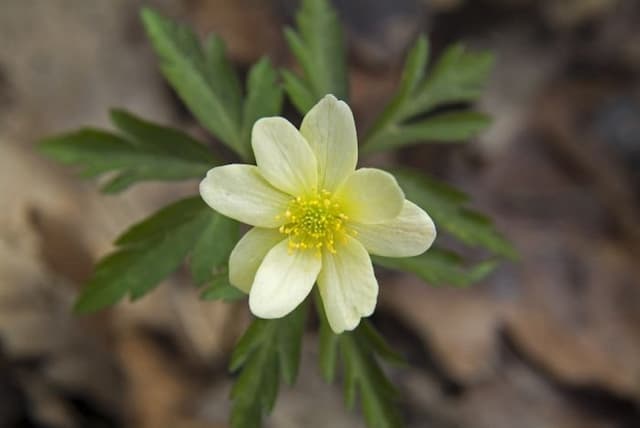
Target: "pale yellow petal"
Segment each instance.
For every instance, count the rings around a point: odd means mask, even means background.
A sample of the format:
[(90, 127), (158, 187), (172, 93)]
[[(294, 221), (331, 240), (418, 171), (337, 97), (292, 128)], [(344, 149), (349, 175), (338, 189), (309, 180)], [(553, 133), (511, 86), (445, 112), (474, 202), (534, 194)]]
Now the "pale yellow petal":
[(232, 284), (246, 293), (249, 293), (257, 271), (260, 265), (268, 252), (277, 244), (287, 238), (275, 229), (266, 229), (254, 227), (243, 236), (236, 245), (231, 253), (229, 260), (229, 279)]
[(371, 315), (375, 309), (378, 292), (378, 285), (369, 255), (361, 244), (355, 239), (347, 237), (347, 241), (339, 246), (335, 254), (325, 251), (323, 254), (322, 269), (318, 278), (318, 285), (327, 318), (332, 329), (335, 333), (339, 333), (356, 328), (361, 318)]
[(260, 174), (257, 167), (251, 165), (231, 164), (214, 168), (210, 170), (200, 184), (200, 194), (204, 201), (215, 210), (226, 216), (247, 224), (260, 227), (273, 228), (283, 224), (283, 219), (278, 217), (285, 212), (291, 197), (271, 186)]
[(356, 128), (352, 112), (347, 104), (338, 100), (332, 95), (326, 95), (307, 113), (302, 122), (300, 131), (314, 151), (318, 164), (318, 179), (320, 188), (333, 192), (355, 169), (358, 155)]
[(314, 154), (309, 145), (297, 129), (285, 119), (280, 117), (261, 118), (254, 124), (252, 132), (252, 145), (258, 167), (264, 178), (277, 188), (291, 195), (296, 196), (311, 192), (317, 188), (317, 162)]
[(412, 202), (405, 200), (402, 210), (396, 218), (377, 224), (351, 224), (350, 226), (357, 232), (356, 239), (362, 243), (369, 253), (387, 257), (409, 257), (421, 254), (431, 246), (436, 236), (436, 231), (434, 223), (427, 213)]
[(350, 175), (339, 190), (337, 196), (344, 213), (353, 221), (368, 224), (374, 224), (393, 219), (400, 214), (404, 201), (404, 193), (393, 176), (382, 170), (371, 168), (361, 168)]
[(311, 290), (317, 278), (321, 265), (321, 259), (315, 251), (299, 251), (289, 252), (288, 241), (283, 241), (269, 251), (258, 269), (250, 292), (249, 303), (251, 312), (258, 317), (271, 319), (283, 317), (295, 309), (307, 296)]

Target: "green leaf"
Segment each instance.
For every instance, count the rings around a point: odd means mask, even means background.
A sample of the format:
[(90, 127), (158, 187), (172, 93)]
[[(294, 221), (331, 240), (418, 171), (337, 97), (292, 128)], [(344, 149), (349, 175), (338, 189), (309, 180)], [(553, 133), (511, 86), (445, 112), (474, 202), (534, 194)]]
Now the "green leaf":
[(302, 80), (294, 74), (286, 70), (281, 70), (284, 83), (284, 88), (292, 102), (299, 112), (308, 112), (313, 106), (316, 100), (316, 98)]
[(488, 51), (476, 52), (469, 52), (460, 44), (455, 44), (446, 50), (427, 78), (420, 86), (408, 106), (403, 109), (403, 116), (406, 118), (420, 114), (442, 103), (452, 103), (473, 101), (480, 96), (494, 63), (494, 55)]
[(241, 138), (242, 118), (241, 89), (236, 75), (226, 57), (223, 41), (215, 36), (209, 37), (203, 47), (194, 33), (188, 26), (179, 24), (148, 8), (143, 8), (141, 15), (147, 34), (161, 62), (161, 69), (165, 77), (201, 124), (244, 159), (249, 159), (251, 155), (250, 146)]
[(443, 113), (418, 122), (413, 122), (402, 125), (391, 126), (376, 135), (375, 139), (370, 139), (366, 147), (366, 151), (374, 151), (378, 149), (385, 149), (398, 148), (406, 145), (423, 141), (444, 142), (458, 142), (469, 139), (488, 126), (491, 121), (487, 115), (471, 111), (464, 111), (460, 112)]
[(379, 139), (378, 135), (385, 132), (389, 128), (395, 127), (401, 120), (400, 116), (401, 110), (408, 102), (413, 94), (418, 84), (422, 81), (429, 57), (429, 46), (428, 39), (424, 36), (420, 36), (416, 41), (409, 53), (406, 60), (399, 87), (395, 95), (369, 130), (365, 139), (368, 144), (364, 147), (368, 149), (369, 145), (375, 145), (373, 141)]
[(228, 277), (228, 273), (224, 272), (212, 280), (210, 285), (203, 290), (201, 297), (204, 300), (220, 300), (228, 302), (231, 302), (243, 299), (248, 296), (242, 291), (230, 284)]
[(272, 67), (271, 63), (267, 58), (263, 58), (251, 68), (248, 76), (247, 93), (243, 111), (243, 133), (242, 139), (247, 147), (252, 146), (250, 141), (252, 128), (255, 122), (262, 117), (276, 116), (281, 112), (283, 95), (281, 86), (277, 82), (278, 75), (276, 70)]
[(191, 256), (190, 265), (191, 273), (197, 286), (212, 279), (214, 271), (227, 263), (231, 252), (238, 240), (238, 223), (214, 211), (209, 222), (196, 243)]
[(74, 132), (51, 137), (41, 141), (40, 150), (50, 157), (62, 163), (80, 167), (84, 176), (93, 177), (106, 173), (116, 173), (115, 177), (106, 183), (102, 190), (108, 193), (118, 192), (137, 182), (145, 180), (179, 180), (195, 178), (202, 178), (211, 167), (219, 163), (205, 147), (189, 136), (177, 130), (150, 123), (121, 110), (113, 110), (112, 121), (125, 134), (121, 136), (105, 131), (87, 128)]
[(503, 237), (488, 218), (477, 212), (467, 208), (467, 198), (460, 192), (444, 184), (428, 178), (416, 172), (404, 169), (395, 171), (394, 173), (407, 198), (425, 210), (433, 219), (438, 228), (442, 229), (468, 245), (483, 247), (496, 254), (513, 259), (517, 258), (517, 253), (510, 242)]
[(231, 415), (231, 428), (255, 428), (261, 426), (262, 418), (272, 411), (276, 400), (281, 377), (287, 384), (293, 384), (297, 376), (301, 351), (301, 346), (307, 314), (307, 306), (304, 302), (294, 311), (282, 319), (255, 319), (238, 343), (233, 353), (230, 366), (231, 371), (241, 370), (232, 389), (231, 396), (233, 403)]
[(398, 394), (394, 387), (387, 378), (376, 357), (380, 357), (396, 364), (404, 364), (404, 360), (394, 352), (368, 321), (364, 320), (355, 331), (347, 332), (337, 335), (332, 332), (324, 315), (321, 305), (317, 305), (321, 320), (320, 333), (320, 362), (323, 376), (328, 383), (334, 380), (337, 369), (339, 354), (342, 365), (345, 401), (348, 408), (353, 408), (359, 395), (368, 428), (397, 428), (403, 426), (397, 404)]
[(93, 312), (115, 303), (129, 293), (132, 299), (137, 299), (148, 292), (179, 267), (209, 222), (213, 211), (198, 197), (191, 197), (171, 204), (145, 220), (135, 225), (122, 235), (116, 242), (117, 249), (99, 262), (92, 277), (82, 291), (73, 309), (81, 313)]
[(342, 29), (335, 11), (328, 0), (304, 0), (296, 16), (297, 31), (289, 28), (285, 30), (285, 36), (291, 50), (302, 68), (303, 74), (301, 81), (285, 75), (285, 89), (293, 100), (300, 113), (305, 114), (312, 105), (326, 94), (331, 93), (340, 99), (346, 100), (348, 96), (348, 81), (346, 63), (346, 54)]
[(403, 426), (402, 419), (397, 404), (398, 394), (395, 388), (386, 376), (375, 357), (373, 352), (375, 348), (362, 333), (361, 327), (353, 332), (345, 333), (340, 336), (340, 354), (344, 367), (344, 390), (347, 407), (353, 408), (357, 397), (359, 396), (366, 423), (369, 428), (397, 428)]
[[(325, 320), (320, 326), (319, 351), (319, 362), (322, 375), (325, 381), (331, 383), (334, 381), (336, 374), (338, 360), (339, 342), (339, 335), (334, 334), (329, 325)], [(321, 308), (321, 302), (317, 307)], [(323, 314), (321, 318), (325, 318)]]
[(426, 38), (420, 37), (408, 54), (399, 88), (396, 94), (385, 108), (366, 135), (362, 149), (363, 153), (395, 148), (409, 144), (435, 140), (442, 142), (458, 141), (468, 139), (487, 126), (490, 122), (486, 116), (468, 111), (447, 113), (416, 121), (416, 118), (422, 117), (441, 105), (463, 102), (470, 102), (479, 97), (493, 64), (493, 55), (488, 52), (468, 52), (460, 45), (454, 45), (447, 50), (425, 78), (424, 72), (428, 62), (429, 48)]
[(299, 309), (293, 312), (288, 324), (279, 326), (277, 340), (278, 344), (278, 355), (283, 381), (289, 385), (293, 385), (296, 380), (299, 368), (300, 358), (302, 346), (302, 339), (304, 332), (307, 316), (307, 304), (303, 303)]
[(442, 285), (467, 286), (479, 281), (491, 273), (498, 263), (498, 260), (492, 259), (481, 262), (472, 267), (467, 267), (463, 259), (457, 254), (453, 252), (439, 248), (433, 247), (421, 255), (407, 258), (390, 258), (375, 256), (372, 259), (375, 264), (391, 269), (413, 273), (429, 284), (432, 285)]
[(397, 404), (398, 393), (387, 378), (378, 361), (378, 357), (397, 365), (406, 365), (405, 360), (392, 349), (375, 329), (368, 319), (362, 320), (359, 326), (353, 331), (336, 334), (330, 328), (319, 293), (315, 292), (315, 305), (320, 323), (320, 335), (319, 358), (320, 367), (323, 378), (330, 383), (334, 381), (338, 367), (339, 359), (342, 365), (345, 401), (349, 408), (353, 408), (359, 395), (368, 428), (398, 428), (403, 426)]
[(387, 362), (397, 365), (402, 366), (406, 365), (406, 360), (401, 355), (394, 351), (377, 330), (373, 326), (369, 320), (363, 320), (358, 329), (358, 334), (362, 336), (365, 341), (376, 354)]
[(215, 159), (210, 152), (204, 145), (185, 133), (174, 128), (157, 125), (136, 116), (122, 109), (113, 109), (110, 113), (111, 122), (115, 125), (118, 130), (136, 146), (155, 151), (156, 153), (171, 156), (189, 161), (199, 161), (208, 163), (209, 165), (215, 162)]

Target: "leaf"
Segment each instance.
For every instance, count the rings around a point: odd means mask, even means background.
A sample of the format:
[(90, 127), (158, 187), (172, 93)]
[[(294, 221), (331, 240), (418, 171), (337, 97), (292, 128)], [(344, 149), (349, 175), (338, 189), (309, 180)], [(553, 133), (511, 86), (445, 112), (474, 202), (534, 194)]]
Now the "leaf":
[(300, 112), (308, 112), (313, 106), (316, 101), (316, 98), (302, 80), (294, 74), (286, 70), (280, 70), (284, 81), (284, 88), (296, 109)]
[(358, 329), (358, 334), (360, 334), (366, 342), (375, 353), (386, 361), (393, 364), (402, 366), (406, 365), (406, 361), (402, 356), (395, 352), (374, 327), (369, 320), (363, 320)]
[(255, 319), (238, 343), (233, 353), (230, 367), (231, 371), (241, 370), (232, 389), (231, 396), (233, 403), (231, 415), (231, 428), (255, 428), (261, 426), (262, 418), (271, 412), (275, 403), (281, 379), (289, 384), (293, 384), (297, 376), (307, 311), (307, 306), (304, 302), (295, 310), (284, 318), (268, 320), (264, 319)]
[(82, 291), (73, 308), (80, 313), (93, 312), (115, 303), (129, 293), (133, 300), (143, 296), (179, 267), (210, 220), (212, 210), (198, 197), (191, 197), (171, 204), (145, 220), (133, 226), (116, 241), (117, 249), (99, 262), (92, 277)]
[(416, 172), (404, 169), (406, 170), (396, 170), (394, 173), (407, 198), (425, 210), (433, 219), (436, 225), (466, 244), (473, 246), (481, 246), (496, 254), (513, 259), (517, 258), (517, 253), (510, 242), (503, 237), (488, 218), (466, 207), (467, 198), (458, 191), (444, 184), (428, 178)]
[(407, 104), (414, 92), (416, 87), (423, 79), (429, 56), (429, 43), (427, 38), (422, 35), (416, 41), (409, 53), (404, 67), (399, 87), (395, 95), (383, 111), (369, 131), (365, 139), (367, 143), (364, 147), (368, 149), (369, 145), (374, 145), (373, 141), (380, 133), (384, 133), (387, 128), (393, 128), (401, 121), (400, 114), (402, 108)]
[(51, 137), (40, 142), (40, 150), (50, 157), (62, 163), (81, 167), (83, 176), (94, 177), (111, 171), (117, 175), (105, 184), (102, 190), (108, 193), (118, 192), (137, 182), (145, 180), (178, 180), (196, 178), (202, 178), (211, 167), (219, 163), (205, 147), (189, 136), (177, 130), (150, 123), (121, 110), (112, 111), (112, 122), (123, 132), (123, 136), (100, 130), (87, 128), (74, 132)]
[(298, 374), (302, 344), (302, 339), (304, 332), (307, 315), (307, 304), (303, 303), (300, 308), (293, 312), (287, 324), (280, 325), (277, 339), (278, 345), (278, 354), (283, 381), (289, 385), (294, 385)]
[[(322, 376), (326, 382), (331, 383), (334, 381), (336, 374), (338, 360), (339, 342), (339, 335), (334, 334), (327, 321), (320, 323), (319, 354), (319, 362)], [(322, 308), (321, 302), (320, 304), (315, 307)], [(320, 317), (324, 319), (324, 314)]]
[(469, 268), (466, 267), (463, 259), (457, 254), (453, 252), (439, 248), (434, 247), (421, 255), (407, 258), (389, 258), (376, 256), (372, 257), (373, 262), (378, 265), (391, 269), (413, 273), (429, 284), (432, 285), (442, 285), (467, 286), (479, 281), (491, 273), (498, 263), (498, 261), (494, 259), (487, 260)]
[(446, 142), (459, 142), (469, 139), (488, 126), (491, 121), (487, 115), (471, 111), (464, 111), (460, 112), (444, 113), (420, 121), (388, 127), (373, 139), (369, 141), (365, 150), (369, 152), (382, 148), (386, 149), (397, 148), (410, 144), (423, 141)]
[(481, 94), (494, 62), (494, 55), (488, 51), (476, 52), (469, 52), (460, 44), (455, 44), (445, 51), (425, 81), (421, 84), (411, 102), (403, 111), (403, 117), (410, 117), (429, 110), (439, 104), (474, 101)]
[(166, 206), (144, 220), (131, 226), (115, 240), (115, 245), (119, 247), (148, 245), (151, 242), (155, 242), (167, 235), (168, 231), (174, 230), (193, 221), (194, 219), (211, 213), (206, 211), (206, 206), (199, 197), (194, 196), (177, 201)]
[(345, 401), (349, 408), (353, 408), (359, 395), (363, 411), (368, 428), (397, 428), (403, 426), (397, 404), (398, 394), (380, 366), (376, 357), (381, 357), (395, 363), (404, 364), (404, 360), (394, 352), (374, 328), (368, 320), (364, 320), (355, 331), (347, 332), (337, 335), (332, 332), (320, 305), (316, 305), (320, 316), (320, 363), (324, 379), (329, 382), (333, 382), (338, 364), (338, 354), (342, 365)]
[(369, 428), (397, 428), (403, 426), (402, 420), (397, 404), (398, 394), (395, 388), (388, 379), (379, 364), (374, 355), (375, 346), (370, 343), (360, 327), (353, 332), (345, 333), (340, 336), (340, 353), (344, 367), (344, 390), (347, 407), (353, 408), (357, 397), (359, 396), (366, 423)]
[(227, 263), (231, 252), (238, 240), (238, 223), (214, 211), (212, 213), (209, 223), (202, 232), (193, 249), (190, 262), (191, 273), (196, 284), (199, 285), (212, 279), (214, 271)]
[(203, 126), (244, 159), (249, 159), (251, 155), (250, 147), (242, 139), (241, 130), (242, 126), (241, 91), (237, 77), (226, 57), (222, 40), (212, 34), (202, 47), (198, 38), (188, 26), (178, 24), (149, 8), (143, 8), (141, 15), (147, 34), (160, 60), (161, 69), (165, 77), (186, 105)]
[(493, 55), (488, 52), (468, 52), (460, 45), (454, 45), (447, 50), (426, 77), (424, 72), (428, 62), (429, 48), (426, 38), (420, 36), (407, 56), (399, 89), (367, 133), (362, 146), (363, 153), (390, 149), (413, 143), (436, 140), (441, 142), (460, 141), (470, 138), (489, 124), (487, 116), (469, 111), (447, 113), (416, 121), (416, 118), (424, 117), (437, 107), (443, 105), (462, 102), (472, 102), (480, 95), (493, 64)]
[(210, 151), (204, 145), (185, 133), (174, 128), (157, 125), (142, 119), (122, 109), (113, 109), (110, 113), (111, 121), (122, 134), (130, 139), (134, 145), (154, 151), (159, 154), (163, 154), (168, 156), (172, 156), (190, 161), (206, 160), (209, 165), (215, 161)]
[(251, 147), (251, 132), (254, 124), (259, 118), (279, 115), (281, 111), (283, 94), (281, 86), (277, 82), (278, 75), (276, 70), (272, 67), (271, 63), (267, 58), (263, 58), (253, 66), (249, 72), (247, 88), (247, 95), (243, 109), (243, 128), (242, 139), (247, 147)]
[(302, 79), (296, 79), (290, 74), (285, 74), (285, 89), (302, 115), (305, 114), (311, 106), (326, 94), (331, 93), (341, 100), (348, 100), (348, 83), (346, 63), (346, 54), (342, 29), (335, 11), (328, 0), (304, 0), (296, 16), (297, 31), (291, 28), (285, 29), (285, 36), (289, 46), (300, 65), (303, 72)]
[(224, 271), (224, 273), (214, 278), (209, 286), (204, 289), (201, 295), (202, 300), (221, 300), (227, 302), (232, 302), (246, 298), (247, 296), (244, 292), (230, 284), (228, 277), (228, 273)]

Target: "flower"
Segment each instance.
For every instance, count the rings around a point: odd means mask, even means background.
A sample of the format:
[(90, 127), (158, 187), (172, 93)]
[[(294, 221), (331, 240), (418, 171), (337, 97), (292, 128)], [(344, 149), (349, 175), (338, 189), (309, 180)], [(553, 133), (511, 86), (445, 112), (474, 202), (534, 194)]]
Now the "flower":
[(387, 257), (407, 257), (421, 254), (429, 248), (436, 236), (435, 226), (425, 211), (406, 199), (393, 175), (378, 169), (368, 168), (357, 169), (357, 138), (353, 115), (348, 105), (327, 94), (306, 115), (299, 130), (284, 118), (272, 117), (259, 119), (252, 128), (252, 145), (257, 165), (231, 164), (211, 169), (200, 185), (200, 194), (206, 203), (221, 214), (253, 226), (239, 241), (230, 255), (229, 278), (233, 285), (249, 294), (249, 305), (253, 314), (262, 318), (280, 318), (294, 310), (307, 296), (317, 282), (327, 318), (334, 333), (355, 329), (361, 318), (372, 314), (377, 301), (378, 287), (369, 253)]

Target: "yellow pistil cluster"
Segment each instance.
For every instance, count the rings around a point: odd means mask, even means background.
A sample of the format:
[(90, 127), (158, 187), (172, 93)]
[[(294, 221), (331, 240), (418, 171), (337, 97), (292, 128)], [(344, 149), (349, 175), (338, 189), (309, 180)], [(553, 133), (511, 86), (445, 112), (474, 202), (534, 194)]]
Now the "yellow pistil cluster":
[(278, 228), (281, 233), (288, 235), (290, 251), (298, 250), (315, 249), (319, 252), (324, 248), (333, 253), (337, 252), (335, 246), (337, 239), (344, 239), (344, 235), (347, 231), (345, 225), (348, 218), (341, 210), (340, 204), (334, 201), (330, 192), (323, 190), (308, 196), (299, 196), (292, 200), (283, 216), (287, 222)]

